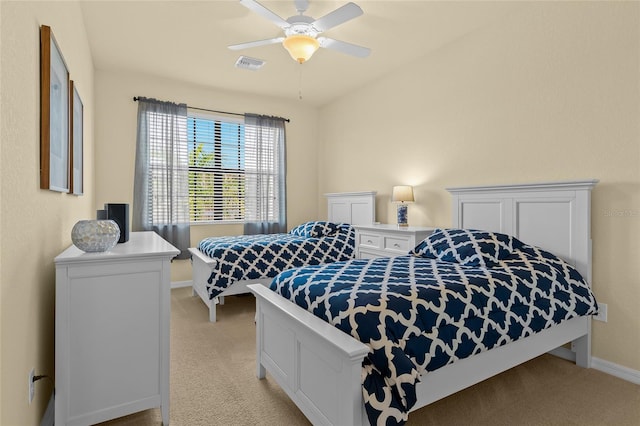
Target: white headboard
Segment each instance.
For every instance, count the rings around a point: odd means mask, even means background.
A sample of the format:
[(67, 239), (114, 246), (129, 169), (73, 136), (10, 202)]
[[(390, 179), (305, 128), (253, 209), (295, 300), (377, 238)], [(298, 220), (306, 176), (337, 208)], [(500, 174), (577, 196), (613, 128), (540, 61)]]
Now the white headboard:
[(453, 227), (477, 229), (504, 233), (512, 235), (526, 243), (540, 247), (561, 257), (575, 267), (591, 283), (591, 213), (591, 190), (599, 180), (576, 181), (492, 186), (447, 188), (452, 195), (452, 217)]
[(374, 223), (375, 219), (375, 201), (376, 191), (365, 192), (331, 193), (323, 194), (327, 197), (328, 207), (328, 220), (335, 222), (342, 222), (354, 225), (369, 225)]

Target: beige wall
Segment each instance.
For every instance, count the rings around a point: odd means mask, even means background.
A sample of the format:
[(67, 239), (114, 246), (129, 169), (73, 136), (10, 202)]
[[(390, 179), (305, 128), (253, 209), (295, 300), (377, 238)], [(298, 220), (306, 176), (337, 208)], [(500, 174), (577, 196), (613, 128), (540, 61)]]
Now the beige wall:
[(320, 192), (352, 190), (378, 190), (377, 214), (380, 222), (395, 222), (395, 210), (388, 200), (393, 184), (415, 184), (417, 202), (409, 207), (409, 222), (416, 225), (450, 226), (450, 197), (444, 188), (454, 186), (595, 178), (601, 180), (593, 192), (592, 219), (594, 288), (598, 301), (609, 304), (608, 323), (594, 322), (593, 356), (638, 370), (640, 366), (640, 265), (640, 68), (640, 2), (539, 2), (416, 61), (415, 63), (320, 110)]
[[(0, 425), (34, 425), (39, 423), (52, 392), (52, 382), (47, 380), (37, 382), (34, 403), (28, 404), (28, 373), (34, 366), (36, 374), (54, 375), (54, 257), (71, 244), (70, 231), (76, 221), (89, 215), (94, 205), (93, 153), (94, 83), (93, 66), (79, 5), (75, 2), (0, 2), (2, 49), (0, 53), (1, 84), (0, 183), (0, 261), (3, 266), (0, 272), (0, 345), (1, 404)], [(84, 104), (85, 194), (81, 197), (39, 189), (39, 27), (43, 24), (51, 27), (66, 61), (71, 77), (75, 81)]]
[[(287, 220), (290, 228), (304, 221), (315, 219), (318, 210), (326, 212), (326, 207), (317, 205), (317, 173), (316, 145), (317, 109), (305, 106), (296, 101), (289, 101), (212, 89), (125, 71), (109, 71), (97, 70), (96, 75), (96, 111), (100, 119), (96, 123), (96, 209), (106, 202), (122, 202), (132, 204), (137, 118), (137, 103), (132, 100), (135, 95), (183, 103), (194, 107), (242, 113), (249, 112), (286, 117), (292, 120), (286, 125), (287, 145), (287, 195), (288, 199)], [(205, 236), (236, 235), (242, 233), (242, 225), (203, 225), (191, 227), (192, 246)], [(172, 281), (191, 280), (190, 261), (173, 261), (172, 266)], [(215, 71), (211, 71), (212, 84), (215, 84)], [(251, 71), (239, 70), (246, 73), (249, 79)]]

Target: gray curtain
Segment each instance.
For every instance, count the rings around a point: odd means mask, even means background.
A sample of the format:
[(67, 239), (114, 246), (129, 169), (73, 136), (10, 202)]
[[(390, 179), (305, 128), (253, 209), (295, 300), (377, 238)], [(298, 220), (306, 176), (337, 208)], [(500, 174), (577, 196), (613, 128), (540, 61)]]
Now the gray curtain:
[(154, 231), (181, 251), (177, 258), (184, 259), (189, 258), (190, 232), (188, 175), (187, 106), (183, 104), (177, 104), (146, 98), (138, 98), (138, 118), (132, 225), (133, 231)]
[(244, 231), (246, 235), (256, 234), (283, 233), (287, 231), (286, 216), (286, 140), (284, 118), (272, 117), (249, 114), (245, 114), (245, 220)]

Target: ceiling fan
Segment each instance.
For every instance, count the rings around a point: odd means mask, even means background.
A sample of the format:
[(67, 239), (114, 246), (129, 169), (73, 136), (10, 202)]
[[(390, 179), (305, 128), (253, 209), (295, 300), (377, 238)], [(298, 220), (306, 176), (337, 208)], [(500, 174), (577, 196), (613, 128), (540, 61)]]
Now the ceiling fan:
[(228, 46), (229, 49), (236, 50), (278, 43), (282, 43), (294, 60), (302, 63), (308, 60), (319, 47), (335, 50), (347, 54), (359, 57), (367, 57), (370, 53), (370, 49), (365, 47), (321, 36), (319, 34), (359, 16), (363, 14), (362, 9), (352, 1), (318, 19), (304, 15), (308, 7), (308, 0), (294, 0), (298, 15), (292, 16), (285, 20), (255, 0), (240, 0), (241, 4), (256, 13), (271, 21), (284, 31), (285, 36)]

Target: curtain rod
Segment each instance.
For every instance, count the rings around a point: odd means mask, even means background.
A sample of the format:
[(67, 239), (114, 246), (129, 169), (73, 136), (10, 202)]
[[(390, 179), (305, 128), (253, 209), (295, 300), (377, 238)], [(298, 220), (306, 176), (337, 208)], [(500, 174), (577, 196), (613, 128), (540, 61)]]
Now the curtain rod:
[[(188, 106), (188, 108), (203, 111), (233, 115), (245, 117), (245, 114), (231, 112), (215, 110), (202, 108)], [(277, 119), (281, 119), (287, 122), (290, 122), (290, 119), (276, 116), (267, 116), (269, 117)], [(133, 97), (133, 101), (138, 101), (140, 97)]]

